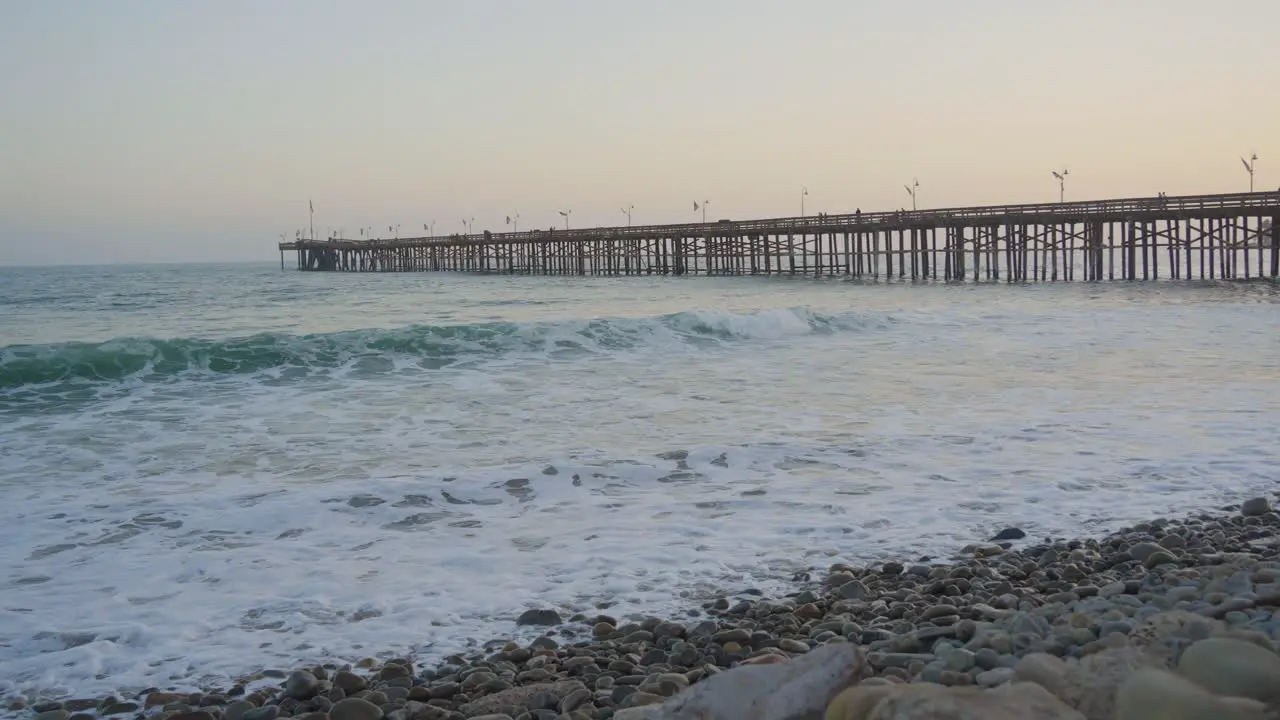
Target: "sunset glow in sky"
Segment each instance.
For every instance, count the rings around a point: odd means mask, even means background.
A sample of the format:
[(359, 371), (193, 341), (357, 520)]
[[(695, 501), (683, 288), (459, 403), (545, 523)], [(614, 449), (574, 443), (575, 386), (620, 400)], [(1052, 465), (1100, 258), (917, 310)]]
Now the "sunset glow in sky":
[(1049, 172), (1068, 167), (1067, 199), (1245, 191), (1249, 182), (1239, 156), (1258, 153), (1257, 189), (1280, 188), (1280, 3), (1275, 0), (969, 0), (791, 0), (647, 0), (464, 0), (272, 0), (10, 0), (0, 32), (0, 264), (273, 259), (279, 234), (306, 227), (308, 198), (316, 203), (316, 235), (399, 224), (405, 236), (434, 220), (437, 234), (459, 232), (471, 217), (476, 229), (504, 230), (504, 217), (519, 212), (521, 228), (563, 226), (558, 210), (572, 210), (572, 226), (626, 224), (620, 208), (633, 203), (635, 223), (691, 222), (693, 201), (711, 200), (710, 218), (798, 215), (801, 187), (808, 186), (807, 211), (891, 210), (911, 203), (902, 185), (919, 177), (922, 207), (1057, 200), (1059, 187)]

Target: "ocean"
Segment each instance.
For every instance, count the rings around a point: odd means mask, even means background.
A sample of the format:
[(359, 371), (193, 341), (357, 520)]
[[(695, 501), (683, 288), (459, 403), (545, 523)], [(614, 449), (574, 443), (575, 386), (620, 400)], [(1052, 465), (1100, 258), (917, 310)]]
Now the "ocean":
[(618, 615), (677, 613), (725, 593), (786, 591), (798, 573), (849, 563), (941, 557), (1012, 525), (1037, 538), (1098, 534), (1144, 518), (1194, 513), (1275, 489), (1280, 452), (1280, 290), (1271, 283), (921, 284), (778, 278), (565, 277), (303, 273), (268, 263), (0, 269), (0, 692), (86, 697), (148, 687), (198, 689), (266, 668), (412, 653), (427, 660), (521, 633), (514, 618), (530, 607)]

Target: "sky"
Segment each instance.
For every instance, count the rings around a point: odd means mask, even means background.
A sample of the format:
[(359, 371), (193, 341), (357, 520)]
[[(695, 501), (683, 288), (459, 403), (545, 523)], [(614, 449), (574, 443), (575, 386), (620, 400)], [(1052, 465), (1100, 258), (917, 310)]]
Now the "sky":
[(918, 179), (920, 207), (1053, 201), (1060, 190), (1050, 171), (1067, 168), (1066, 199), (1246, 191), (1250, 180), (1239, 158), (1257, 153), (1256, 188), (1280, 188), (1280, 3), (1275, 0), (775, 0), (347, 0), (6, 0), (0, 45), (0, 264), (274, 260), (278, 238), (308, 227), (311, 200), (317, 237), (331, 232), (418, 235), (432, 222), (436, 233), (507, 229), (506, 216), (520, 214), (520, 228), (563, 226), (565, 210), (572, 227), (626, 224), (625, 206), (636, 224), (695, 221), (694, 202), (709, 200), (708, 219), (799, 215), (803, 187), (807, 213), (891, 210), (912, 204), (903, 186)]

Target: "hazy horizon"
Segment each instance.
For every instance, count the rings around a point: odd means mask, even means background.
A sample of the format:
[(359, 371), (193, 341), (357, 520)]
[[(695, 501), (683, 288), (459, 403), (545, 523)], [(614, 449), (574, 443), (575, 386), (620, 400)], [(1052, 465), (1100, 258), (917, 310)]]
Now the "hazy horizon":
[(0, 87), (11, 100), (0, 123), (0, 265), (270, 261), (278, 239), (308, 225), (308, 200), (315, 201), (315, 235), (398, 225), (409, 236), (434, 220), (436, 235), (457, 232), (473, 217), (475, 231), (508, 229), (503, 218), (519, 211), (521, 229), (564, 225), (557, 211), (570, 209), (572, 227), (626, 224), (621, 208), (633, 203), (636, 224), (693, 221), (692, 202), (711, 200), (708, 218), (798, 215), (804, 186), (808, 213), (888, 210), (912, 204), (903, 186), (918, 177), (921, 207), (1052, 201), (1059, 197), (1051, 171), (1068, 167), (1067, 199), (1246, 191), (1250, 182), (1239, 158), (1257, 152), (1256, 190), (1280, 186), (1280, 135), (1275, 132), (1279, 3), (1238, 0), (1213, 7), (1187, 0), (1034, 4), (1003, 0), (844, 3), (831, 0), (656, 3), (646, 8), (552, 0), (529, 6), (482, 0), (461, 4), (392, 0), (366, 5), (328, 0), (55, 3), (15, 0), (0, 34)]

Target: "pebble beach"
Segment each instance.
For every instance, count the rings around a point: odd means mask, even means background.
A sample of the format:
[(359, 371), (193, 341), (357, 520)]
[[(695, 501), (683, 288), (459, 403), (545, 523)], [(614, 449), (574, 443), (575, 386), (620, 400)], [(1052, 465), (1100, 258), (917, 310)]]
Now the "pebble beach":
[[(424, 666), (412, 658), (254, 671), (234, 685), (191, 692), (162, 687), (92, 698), (47, 699), (11, 697), (5, 702), (9, 713), (38, 720), (88, 720), (106, 717), (144, 717), (171, 720), (273, 720), (290, 717), (312, 720), (453, 720), (482, 717), (491, 720), (582, 720), (639, 717), (711, 677), (742, 666), (787, 663), (832, 644), (855, 644), (864, 654), (870, 683), (995, 688), (1030, 678), (1054, 689), (1050, 676), (1088, 668), (1089, 660), (1131, 651), (1179, 670), (1214, 677), (1215, 653), (1259, 653), (1249, 676), (1226, 672), (1259, 706), (1280, 695), (1280, 525), (1270, 499), (1256, 496), (1237, 505), (1175, 519), (1153, 519), (1099, 538), (1037, 540), (1012, 526), (947, 558), (905, 558), (864, 567), (834, 565), (822, 577), (796, 577), (796, 592), (772, 599), (750, 591), (710, 601), (677, 617), (562, 616), (553, 609), (531, 609), (518, 622), (545, 629), (532, 643), (496, 639), (480, 651)], [(1106, 676), (1073, 697), (1086, 718), (1115, 718), (1117, 687), (1144, 663), (1128, 661), (1117, 676), (1113, 661)]]

